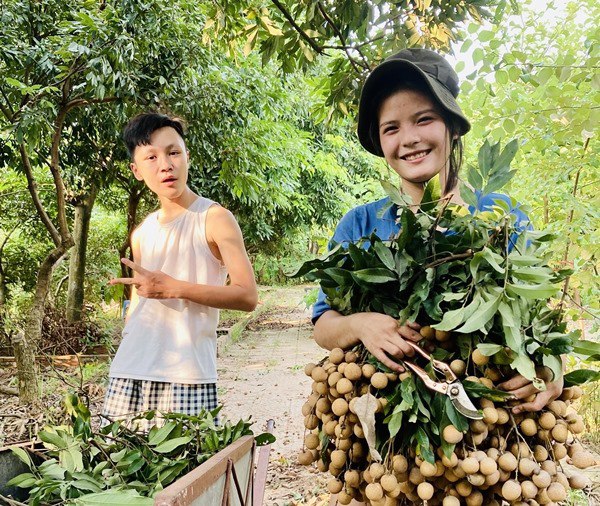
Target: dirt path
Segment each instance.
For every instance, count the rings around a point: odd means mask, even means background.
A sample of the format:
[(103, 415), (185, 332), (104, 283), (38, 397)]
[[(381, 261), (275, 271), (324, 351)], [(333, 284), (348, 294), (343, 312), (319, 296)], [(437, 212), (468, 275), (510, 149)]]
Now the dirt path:
[(319, 361), (326, 353), (312, 340), (312, 326), (309, 321), (310, 312), (305, 309), (303, 298), (306, 292), (303, 287), (276, 290), (267, 296), (264, 302), (271, 307), (255, 321), (250, 323), (239, 342), (226, 344), (226, 337), (220, 342), (219, 367), (219, 393), (226, 417), (235, 420), (251, 416), (255, 423), (255, 433), (263, 429), (268, 419), (274, 419), (277, 441), (272, 446), (264, 505), (274, 506), (326, 504), (325, 477), (306, 467), (296, 464), (296, 456), (301, 448), (304, 431), (301, 407), (310, 391), (311, 380), (302, 372), (306, 363)]

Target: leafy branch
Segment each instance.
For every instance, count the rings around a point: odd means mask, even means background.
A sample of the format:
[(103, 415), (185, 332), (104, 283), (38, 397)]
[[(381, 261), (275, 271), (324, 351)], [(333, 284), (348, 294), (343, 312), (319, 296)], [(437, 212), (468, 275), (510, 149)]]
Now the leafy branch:
[[(249, 421), (240, 420), (235, 425), (226, 420), (220, 425), (215, 425), (215, 418), (221, 408), (210, 411), (204, 410), (194, 416), (173, 413), (161, 414), (163, 424), (153, 426), (147, 434), (134, 431), (137, 421), (154, 419), (155, 411), (144, 412), (127, 421), (113, 421), (98, 432), (92, 431), (89, 410), (76, 395), (70, 394), (65, 399), (66, 410), (71, 416), (71, 424), (67, 426), (47, 426), (38, 434), (46, 449), (35, 453), (43, 462), (35, 464), (26, 451), (18, 447), (11, 448), (13, 452), (30, 470), (13, 478), (8, 484), (29, 490), (29, 504), (54, 503), (86, 496), (110, 494), (113, 504), (127, 504), (132, 494), (137, 497), (149, 497), (241, 437), (252, 434)], [(269, 434), (263, 434), (256, 437), (257, 444), (271, 443), (275, 439)]]

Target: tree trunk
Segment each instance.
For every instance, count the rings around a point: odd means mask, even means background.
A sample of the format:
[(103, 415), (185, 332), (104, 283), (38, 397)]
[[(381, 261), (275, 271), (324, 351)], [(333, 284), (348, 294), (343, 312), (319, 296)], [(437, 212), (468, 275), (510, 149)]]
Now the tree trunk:
[(2, 261), (4, 256), (4, 249), (9, 240), (11, 235), (15, 232), (19, 226), (17, 223), (8, 233), (0, 245), (0, 319), (2, 316), (2, 311), (3, 307), (6, 302), (7, 298), (7, 294), (6, 279), (4, 268)]
[(0, 344), (6, 338), (8, 337), (8, 332), (5, 326), (5, 306), (7, 295), (6, 285), (6, 281), (0, 257)]
[(38, 273), (35, 293), (32, 306), (26, 318), (23, 332), (13, 336), (12, 340), (17, 368), (19, 398), (22, 403), (30, 403), (36, 401), (39, 397), (39, 389), (35, 357), (42, 335), (42, 325), (44, 313), (44, 306), (50, 287), (51, 278), (54, 266), (66, 252), (67, 248), (61, 244), (50, 253), (41, 265)]
[(84, 289), (85, 273), (86, 255), (91, 215), (96, 196), (98, 191), (97, 187), (93, 186), (90, 192), (81, 203), (75, 206), (74, 225), (74, 247), (71, 249), (70, 258), (66, 315), (67, 320), (71, 323), (80, 321), (81, 317), (84, 300)]
[[(127, 219), (127, 237), (119, 249), (120, 258), (124, 258), (129, 257), (127, 253), (130, 248), (131, 235), (137, 223), (137, 211), (140, 201), (145, 189), (145, 186), (140, 189), (132, 188), (129, 193)], [(129, 300), (131, 295), (131, 285), (123, 285), (124, 290), (123, 293), (124, 300)], [(130, 273), (128, 269), (124, 264), (120, 263), (122, 277), (129, 277)]]
[(6, 293), (6, 281), (5, 277), (1, 263), (1, 257), (0, 260), (0, 319), (3, 307), (6, 301), (7, 294)]

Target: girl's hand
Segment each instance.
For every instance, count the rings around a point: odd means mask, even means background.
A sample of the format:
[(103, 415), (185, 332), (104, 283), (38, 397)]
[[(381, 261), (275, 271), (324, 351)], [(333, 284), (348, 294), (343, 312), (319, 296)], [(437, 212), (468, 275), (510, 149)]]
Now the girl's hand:
[(517, 399), (525, 399), (531, 395), (535, 395), (534, 401), (528, 402), (524, 402), (513, 407), (512, 412), (516, 414), (526, 411), (534, 412), (540, 410), (560, 396), (563, 390), (563, 376), (561, 375), (560, 379), (552, 381), (546, 380), (546, 391), (541, 391), (536, 388), (531, 381), (520, 375), (517, 375), (512, 378), (498, 385), (498, 388), (512, 394)]
[(402, 324), (390, 316), (378, 313), (358, 313), (351, 316), (353, 328), (359, 339), (373, 356), (393, 371), (404, 372), (404, 367), (392, 359), (401, 359), (414, 356), (414, 350), (405, 340), (417, 342), (423, 339), (418, 331), (421, 326), (415, 322), (406, 322)]

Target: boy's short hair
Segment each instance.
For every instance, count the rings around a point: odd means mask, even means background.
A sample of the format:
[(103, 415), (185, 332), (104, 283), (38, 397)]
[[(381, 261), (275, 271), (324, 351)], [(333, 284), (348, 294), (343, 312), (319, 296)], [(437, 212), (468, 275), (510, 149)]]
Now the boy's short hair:
[(125, 127), (123, 133), (123, 139), (125, 143), (131, 159), (132, 159), (137, 146), (150, 144), (150, 137), (155, 131), (165, 127), (173, 127), (183, 139), (185, 136), (185, 129), (183, 121), (181, 119), (163, 114), (152, 112), (139, 114), (132, 118)]

